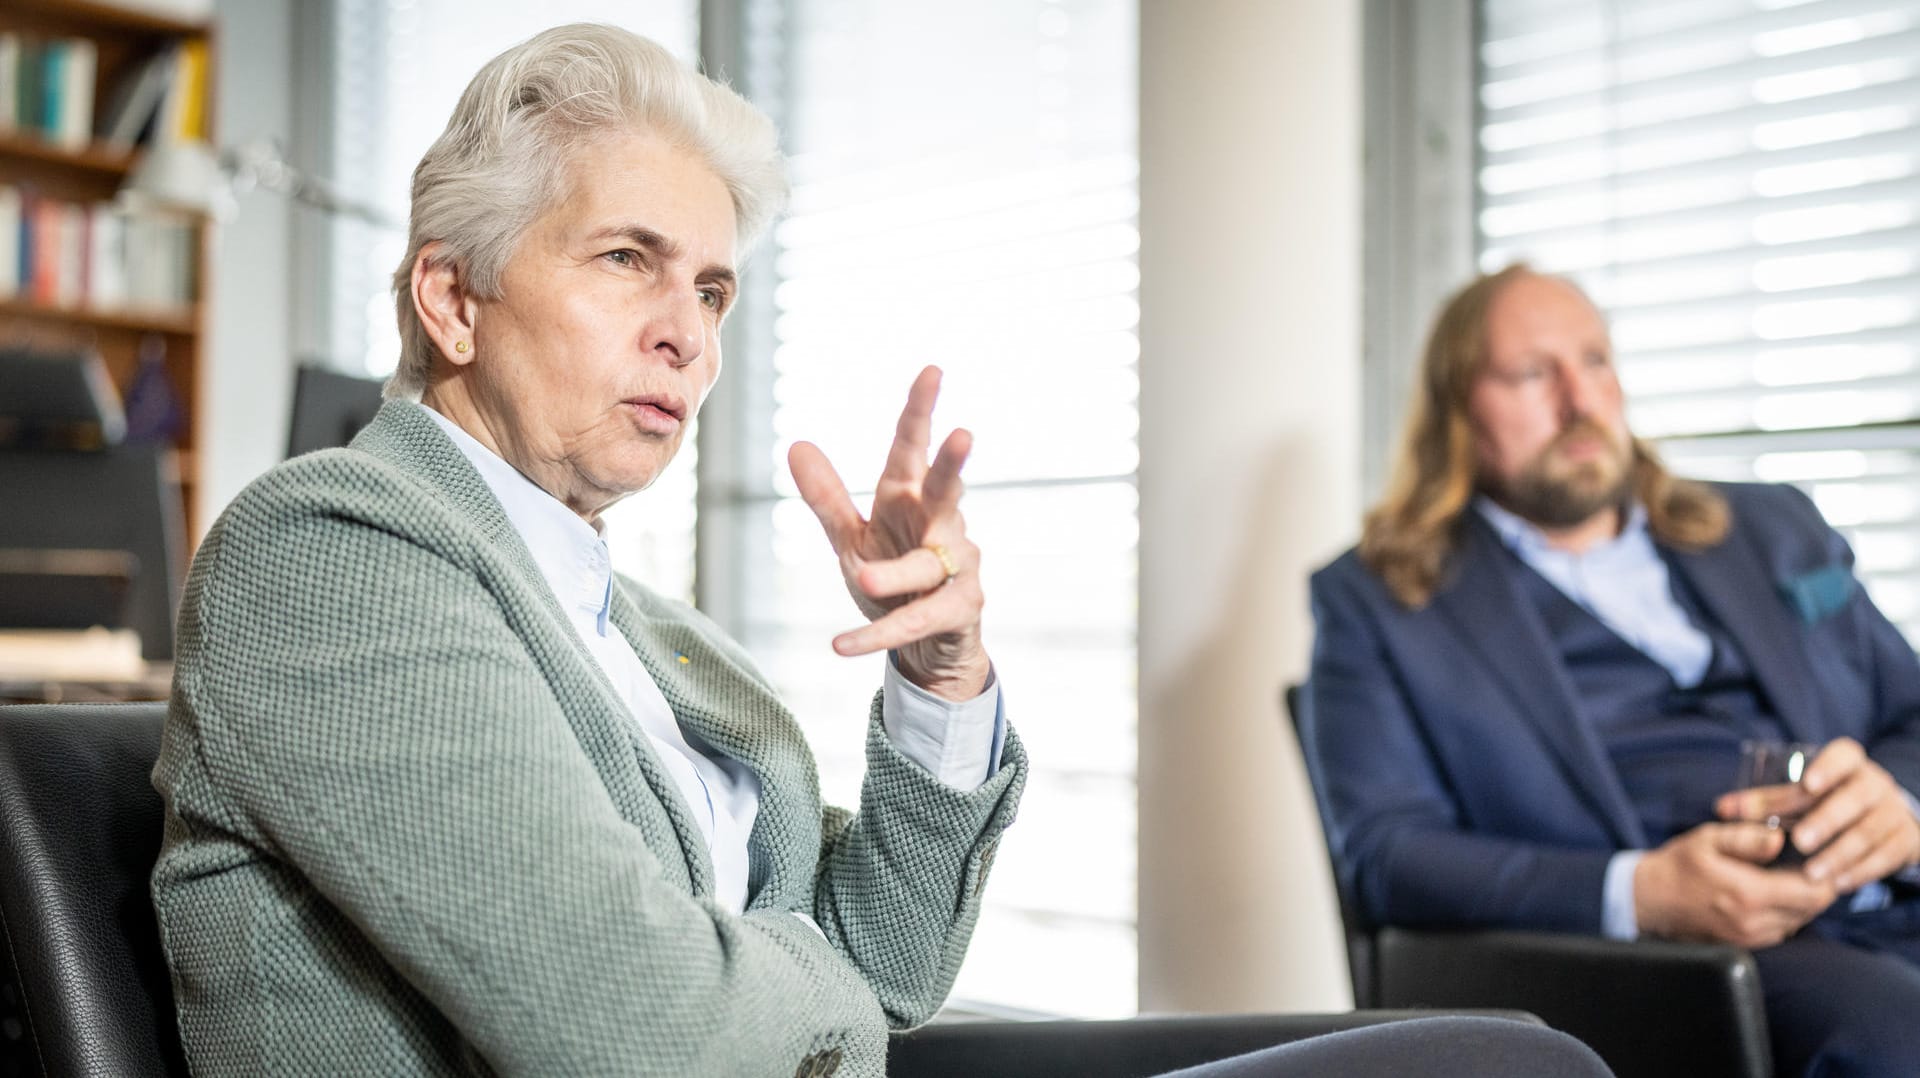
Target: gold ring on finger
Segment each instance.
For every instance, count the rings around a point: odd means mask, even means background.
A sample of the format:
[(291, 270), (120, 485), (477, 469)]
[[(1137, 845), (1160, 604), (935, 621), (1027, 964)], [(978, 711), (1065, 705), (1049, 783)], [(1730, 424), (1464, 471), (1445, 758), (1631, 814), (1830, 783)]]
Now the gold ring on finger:
[(958, 571), (947, 549), (944, 545), (934, 543), (924, 544), (923, 548), (931, 552), (939, 561), (945, 573), (945, 578), (941, 584), (951, 583), (958, 576)]

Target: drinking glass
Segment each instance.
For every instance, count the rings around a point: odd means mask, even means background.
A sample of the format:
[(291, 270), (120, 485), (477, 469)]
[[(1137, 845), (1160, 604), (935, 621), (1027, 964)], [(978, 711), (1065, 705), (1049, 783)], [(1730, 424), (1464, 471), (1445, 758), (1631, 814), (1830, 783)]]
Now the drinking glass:
[[(1738, 788), (1795, 784), (1801, 781), (1806, 767), (1818, 753), (1820, 746), (1814, 744), (1763, 740), (1746, 740), (1741, 743), (1740, 765), (1737, 783)], [(1788, 838), (1774, 863), (1778, 865), (1798, 865), (1806, 858)], [(1768, 827), (1790, 831), (1803, 814), (1770, 816), (1765, 822)]]

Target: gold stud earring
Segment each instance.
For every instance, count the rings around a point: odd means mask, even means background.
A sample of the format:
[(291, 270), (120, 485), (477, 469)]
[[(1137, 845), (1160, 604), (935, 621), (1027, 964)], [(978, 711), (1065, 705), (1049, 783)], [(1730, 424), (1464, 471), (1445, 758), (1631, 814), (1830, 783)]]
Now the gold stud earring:
[(463, 340), (456, 342), (455, 351), (463, 354), (469, 351), (469, 343)]

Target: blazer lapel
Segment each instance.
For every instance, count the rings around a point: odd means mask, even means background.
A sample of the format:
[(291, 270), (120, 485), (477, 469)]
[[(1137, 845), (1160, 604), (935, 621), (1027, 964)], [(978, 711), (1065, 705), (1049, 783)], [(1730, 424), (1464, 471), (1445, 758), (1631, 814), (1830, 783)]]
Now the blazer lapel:
[[(816, 765), (802, 735), (787, 709), (755, 673), (742, 666), (702, 627), (676, 618), (649, 618), (616, 582), (611, 616), (667, 700), (683, 729), (723, 754), (746, 765), (761, 781), (760, 807), (750, 839), (755, 879), (750, 883), (749, 907), (783, 892), (790, 881), (810, 878), (817, 864), (820, 803)], [(812, 830), (812, 841), (792, 838)]]
[(1819, 721), (1819, 706), (1815, 698), (1813, 672), (1791, 618), (1777, 592), (1773, 575), (1750, 542), (1744, 542), (1737, 527), (1732, 537), (1714, 547), (1694, 553), (1671, 551), (1670, 564), (1683, 575), (1719, 626), (1740, 646), (1775, 713), (1795, 741), (1825, 741)]
[(1540, 614), (1521, 592), (1514, 574), (1529, 570), (1503, 547), (1488, 525), (1469, 509), (1453, 565), (1456, 576), (1432, 602), (1437, 613), (1454, 623), (1459, 635), (1500, 683), (1521, 719), (1533, 727), (1552, 749), (1567, 785), (1582, 797), (1625, 849), (1645, 846), (1644, 830), (1594, 729), (1581, 715), (1576, 694)]
[(593, 686), (604, 709), (568, 714), (576, 735), (589, 754), (633, 760), (648, 790), (642, 791), (603, 772), (611, 796), (629, 823), (642, 817), (636, 799), (651, 794), (668, 818), (682, 852), (691, 888), (697, 894), (711, 894), (715, 884), (711, 855), (704, 836), (676, 782), (667, 771), (618, 692), (579, 639), (521, 537), (481, 475), (417, 402), (390, 399), (351, 444), (405, 469), (458, 509), (462, 517), (473, 522), (507, 561), (516, 577), (533, 592), (557, 639), (565, 640), (573, 662), (562, 661), (563, 674), (568, 680), (585, 679)]

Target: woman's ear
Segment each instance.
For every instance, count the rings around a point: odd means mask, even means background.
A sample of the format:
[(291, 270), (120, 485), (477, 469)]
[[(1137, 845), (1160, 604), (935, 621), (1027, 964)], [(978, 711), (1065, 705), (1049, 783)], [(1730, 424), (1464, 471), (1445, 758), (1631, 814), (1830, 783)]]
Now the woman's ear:
[(460, 266), (446, 256), (444, 245), (436, 241), (423, 246), (413, 264), (411, 283), (412, 298), (418, 317), (441, 355), (456, 366), (464, 366), (475, 358), (475, 330), (477, 307), (466, 289)]

